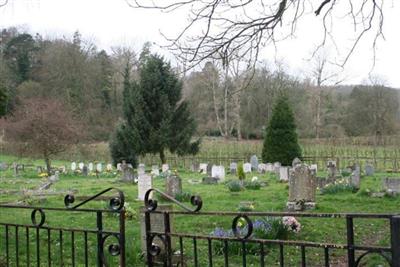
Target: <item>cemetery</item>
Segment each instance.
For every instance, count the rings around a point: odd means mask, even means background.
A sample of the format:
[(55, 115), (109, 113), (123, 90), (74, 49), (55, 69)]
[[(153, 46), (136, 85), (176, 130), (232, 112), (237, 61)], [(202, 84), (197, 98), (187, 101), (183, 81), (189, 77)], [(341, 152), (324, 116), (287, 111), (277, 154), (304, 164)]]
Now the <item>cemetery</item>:
[(396, 1), (277, 0), (273, 1), (211, 0), (162, 0), (88, 1), (0, 0), (0, 267), (34, 266), (39, 267), (223, 267), (400, 267), (400, 77), (397, 66), (400, 42), (398, 31), (400, 6)]
[[(352, 173), (339, 167), (333, 169), (331, 160), (327, 162), (325, 168), (319, 167), (317, 172), (308, 164), (295, 159), (292, 166), (278, 167), (278, 163), (260, 163), (252, 169), (248, 162), (233, 162), (227, 166), (200, 162), (198, 170), (180, 168), (171, 170), (169, 166), (148, 166), (139, 163), (137, 170), (120, 163), (119, 168), (98, 162), (92, 166), (84, 161), (80, 163), (61, 161), (54, 165), (55, 174), (49, 177), (42, 175), (35, 166), (37, 161), (2, 156), (0, 205), (18, 204), (24, 206), (34, 206), (62, 208), (65, 195), (74, 195), (77, 201), (83, 201), (107, 188), (117, 188), (123, 192), (125, 197), (125, 211), (126, 246), (125, 250), (126, 262), (135, 262), (135, 266), (143, 265), (147, 261), (145, 227), (144, 221), (146, 193), (149, 189), (155, 188), (189, 207), (191, 195), (201, 196), (203, 208), (200, 212), (254, 212), (259, 213), (250, 217), (254, 227), (263, 227), (282, 217), (261, 216), (271, 211), (325, 213), (382, 213), (382, 206), (385, 213), (397, 212), (400, 201), (400, 174), (386, 173), (376, 169), (372, 176), (356, 164)], [(289, 217), (294, 228), (282, 236), (266, 236), (273, 239), (314, 241), (321, 243), (346, 243), (346, 223), (337, 219), (316, 219), (299, 216)], [(210, 219), (211, 215), (207, 216), (186, 217), (180, 213), (171, 215), (174, 231), (187, 234), (192, 233), (215, 236), (229, 236), (229, 228), (233, 217), (224, 215)], [(375, 219), (371, 221), (359, 219), (354, 221), (356, 229), (361, 230), (359, 238), (380, 246), (387, 244), (390, 231), (386, 221)], [(62, 218), (49, 211), (46, 215), (46, 224), (67, 228), (71, 224), (95, 227), (93, 217), (83, 214), (78, 217), (67, 213)], [(156, 192), (151, 192), (150, 198), (158, 199), (158, 214), (150, 215), (155, 224), (151, 231), (164, 231), (163, 212), (179, 211), (181, 207)], [(65, 231), (63, 242), (64, 265), (72, 264), (70, 248), (72, 242), (78, 248), (84, 246), (84, 236), (77, 231), (73, 238), (70, 233)], [(3, 255), (0, 262), (8, 261), (10, 265), (16, 264), (15, 244), (10, 243), (15, 240), (16, 231), (9, 228), (0, 228), (0, 236), (8, 235), (9, 241), (8, 248), (9, 254), (7, 258)], [(300, 247), (284, 246), (285, 263), (289, 262), (288, 266), (297, 266), (302, 263)], [(266, 245), (264, 259), (266, 265), (278, 267), (280, 260), (280, 246)], [(29, 224), (30, 214), (24, 210), (15, 212), (2, 209), (2, 221), (15, 221), (17, 217), (22, 219), (18, 223)], [(176, 263), (183, 259), (189, 267), (193, 264), (193, 243), (186, 240), (182, 246), (186, 252), (181, 257), (178, 253), (170, 260)], [(214, 264), (218, 266), (224, 262), (224, 253), (223, 242), (214, 239), (211, 246)], [(209, 258), (207, 251), (208, 244), (199, 239), (197, 245), (199, 249), (197, 259), (199, 266), (207, 265)], [(259, 246), (249, 242), (246, 259), (247, 264), (259, 264)], [(241, 263), (243, 255), (241, 248), (233, 243), (229, 248), (229, 260), (232, 264)], [(87, 204), (86, 208), (106, 208), (109, 197), (115, 196), (115, 192), (109, 196), (103, 195)], [(238, 181), (238, 168), (244, 170), (249, 165), (250, 168), (238, 190), (230, 190), (229, 183)], [(331, 249), (330, 259), (333, 264), (338, 264), (347, 257), (345, 250), (337, 250)], [(35, 257), (35, 227), (29, 230), (31, 257)], [(119, 217), (104, 215), (104, 222), (111, 223), (108, 227), (115, 231)], [(306, 262), (311, 266), (322, 266), (325, 257), (309, 257)], [(78, 249), (74, 253), (74, 262), (78, 265), (85, 261), (85, 252)], [(26, 227), (20, 226), (18, 232), (20, 244), (26, 244)], [(379, 255), (371, 255), (368, 259), (368, 263), (380, 264), (385, 262)], [(57, 231), (53, 231), (50, 246), (59, 246), (60, 238)], [(171, 250), (180, 252), (179, 238), (171, 240)], [(50, 252), (53, 263), (57, 265), (61, 262), (58, 251)], [(322, 250), (307, 247), (306, 255), (318, 255)], [(152, 242), (161, 248), (161, 254), (166, 252), (163, 242), (156, 240)], [(46, 256), (49, 251), (47, 245), (39, 248), (41, 254)], [(118, 258), (107, 254), (107, 261), (116, 264)], [(265, 238), (258, 229), (252, 238)], [(95, 246), (87, 246), (87, 253), (95, 253)], [(22, 245), (18, 252), (25, 256), (26, 248)], [(0, 251), (5, 251), (5, 243), (0, 241)], [(216, 180), (211, 183), (200, 182), (207, 178)], [(21, 257), (19, 264), (24, 265), (27, 258)], [(14, 165), (22, 166), (16, 175)], [(262, 164), (277, 168), (258, 168)], [(88, 235), (88, 242), (94, 242), (93, 236)], [(211, 170), (204, 171), (206, 165), (212, 166)], [(43, 239), (44, 245), (47, 238), (43, 232)], [(42, 256), (42, 262), (47, 262), (46, 257)], [(40, 219), (39, 215), (35, 214), (35, 218)], [(83, 171), (87, 165), (87, 172)]]

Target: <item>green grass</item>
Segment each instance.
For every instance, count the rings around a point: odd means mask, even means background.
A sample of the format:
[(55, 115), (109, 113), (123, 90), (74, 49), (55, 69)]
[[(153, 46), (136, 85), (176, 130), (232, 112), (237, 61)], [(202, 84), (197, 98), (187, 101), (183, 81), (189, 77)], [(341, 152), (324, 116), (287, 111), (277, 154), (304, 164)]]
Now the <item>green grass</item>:
[[(254, 211), (284, 211), (288, 193), (288, 186), (284, 183), (280, 183), (274, 175), (253, 174), (268, 185), (257, 190), (245, 190), (238, 192), (230, 192), (225, 184), (211, 185), (191, 185), (188, 179), (201, 179), (202, 175), (181, 170), (177, 170), (183, 179), (183, 190), (200, 195), (203, 199), (203, 211), (237, 211), (241, 201), (249, 201), (254, 203)], [(145, 266), (141, 258), (139, 210), (143, 203), (137, 200), (137, 185), (118, 183), (109, 173), (108, 177), (86, 177), (71, 175), (61, 175), (60, 180), (50, 189), (57, 191), (78, 190), (77, 196), (89, 196), (109, 187), (115, 187), (123, 190), (130, 207), (132, 218), (126, 221), (127, 261), (129, 266)], [(360, 193), (340, 192), (335, 194), (317, 195), (317, 208), (314, 212), (359, 212), (382, 213), (399, 213), (400, 198), (372, 198), (361, 192), (367, 188), (380, 191), (382, 172), (373, 177), (362, 177)], [(346, 243), (346, 227), (344, 219), (297, 218), (302, 225), (301, 233), (291, 236), (291, 239), (324, 242)], [(229, 228), (234, 217), (177, 215), (173, 219), (175, 232), (207, 235), (217, 227)], [(360, 245), (389, 245), (389, 223), (383, 220), (355, 219), (355, 242)], [(47, 211), (46, 222), (53, 227), (96, 228), (96, 218), (94, 214)], [(0, 190), (18, 191), (35, 188), (44, 181), (37, 174), (35, 169), (25, 171), (19, 178), (12, 178), (12, 171), (0, 172)], [(26, 195), (1, 193), (0, 202), (24, 201), (28, 204), (49, 207), (63, 207), (63, 194), (42, 199)], [(7, 211), (0, 209), (0, 222), (19, 223), (30, 223), (30, 211)], [(295, 247), (286, 247), (285, 252), (287, 266), (300, 266), (300, 249)], [(323, 249), (307, 249), (308, 265), (315, 266), (322, 264)], [(51, 233), (51, 248), (57, 248), (52, 257), (54, 266), (60, 266), (60, 245), (58, 233)], [(25, 229), (19, 229), (20, 241), (19, 261), (21, 266), (26, 266), (26, 244)], [(83, 257), (83, 235), (76, 233), (75, 240), (75, 249), (77, 266), (81, 266)], [(71, 266), (71, 234), (64, 234), (64, 265)], [(208, 257), (207, 242), (198, 241), (200, 266), (207, 266)], [(270, 246), (266, 260), (267, 266), (276, 266), (278, 261), (278, 249)], [(118, 220), (114, 215), (104, 217), (105, 230), (117, 230)], [(40, 244), (42, 263), (46, 263), (47, 247), (47, 231), (40, 231), (43, 238)], [(5, 249), (5, 228), (0, 226), (0, 267), (4, 261)], [(15, 228), (10, 228), (10, 249), (12, 253), (11, 266), (15, 266)], [(35, 240), (36, 234), (33, 228), (29, 231), (30, 241), (31, 263), (37, 262), (33, 257), (36, 246)], [(184, 250), (188, 259), (192, 259), (193, 244), (190, 240), (184, 239)], [(331, 258), (336, 261), (342, 261), (347, 256), (343, 250), (332, 250)], [(89, 255), (96, 255), (95, 247), (96, 237), (89, 235)], [(369, 257), (367, 266), (375, 266), (384, 262), (378, 257)], [(259, 266), (259, 256), (248, 256), (248, 266)], [(230, 263), (234, 266), (240, 266), (241, 255), (230, 255)], [(86, 207), (103, 208), (107, 205), (105, 201), (95, 201)], [(223, 256), (213, 255), (214, 266), (223, 266)], [(165, 179), (155, 179), (155, 187), (163, 190)], [(116, 259), (109, 258), (111, 266), (116, 266)], [(227, 175), (226, 180), (238, 179), (234, 176)], [(55, 161), (54, 164), (65, 164), (65, 161)], [(37, 161), (23, 160), (36, 165)], [(250, 181), (252, 175), (247, 175), (247, 180)], [(191, 260), (187, 265), (194, 266)], [(92, 256), (90, 266), (94, 265)]]

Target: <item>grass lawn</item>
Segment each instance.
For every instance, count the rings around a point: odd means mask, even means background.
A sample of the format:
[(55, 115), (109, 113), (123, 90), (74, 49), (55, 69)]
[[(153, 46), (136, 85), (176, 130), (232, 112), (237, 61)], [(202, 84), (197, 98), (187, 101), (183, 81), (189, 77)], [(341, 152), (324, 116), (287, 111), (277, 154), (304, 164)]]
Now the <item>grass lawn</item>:
[[(247, 179), (256, 176), (268, 185), (258, 190), (246, 190), (236, 193), (231, 193), (225, 184), (212, 185), (190, 184), (189, 179), (201, 179), (203, 175), (182, 170), (178, 170), (180, 176), (183, 180), (183, 191), (200, 195), (204, 201), (202, 211), (238, 211), (240, 201), (250, 201), (254, 203), (255, 211), (265, 212), (274, 211), (284, 211), (288, 195), (288, 184), (280, 183), (274, 174), (259, 174), (247, 175)], [(55, 192), (77, 190), (76, 196), (90, 196), (108, 187), (115, 187), (124, 191), (130, 217), (126, 221), (127, 266), (145, 266), (141, 256), (140, 239), (140, 216), (139, 211), (143, 203), (137, 200), (137, 185), (116, 182), (114, 173), (103, 174), (98, 178), (94, 176), (61, 175), (59, 181), (52, 186), (50, 190)], [(317, 193), (317, 208), (312, 212), (357, 212), (380, 213), (399, 213), (400, 198), (392, 197), (372, 198), (365, 193), (367, 189), (378, 191), (381, 187), (381, 177), (386, 175), (379, 173), (372, 177), (362, 177), (360, 190), (356, 193), (344, 192), (322, 195)], [(32, 169), (21, 173), (21, 177), (14, 178), (11, 170), (0, 172), (0, 203), (20, 201), (34, 206), (57, 207), (64, 207), (63, 201), (64, 193), (42, 198), (16, 192), (36, 188), (46, 179), (38, 177), (36, 170)], [(302, 226), (300, 233), (290, 235), (289, 239), (346, 244), (346, 228), (345, 219), (323, 218), (297, 218)], [(66, 232), (61, 243), (58, 232), (50, 232), (50, 242), (51, 250), (50, 255), (53, 266), (60, 266), (62, 260), (65, 266), (71, 266), (73, 254), (77, 266), (83, 266), (84, 250), (84, 235), (78, 232), (73, 236)], [(233, 217), (175, 215), (173, 222), (174, 232), (209, 235), (217, 226), (229, 230)], [(16, 235), (18, 231), (18, 261), (21, 266), (26, 266), (28, 248), (29, 249), (31, 265), (36, 266), (36, 231), (32, 227), (27, 234), (25, 228), (8, 227), (9, 239), (10, 266), (16, 266)], [(389, 224), (387, 220), (365, 219), (355, 219), (355, 242), (360, 245), (371, 245), (388, 246), (390, 242), (389, 235)], [(96, 229), (96, 214), (49, 211), (46, 215), (46, 224), (55, 227), (68, 227), (80, 229)], [(31, 210), (11, 210), (0, 208), (0, 223), (31, 224)], [(285, 266), (300, 266), (301, 251), (299, 247), (285, 247)], [(307, 249), (307, 266), (322, 266), (324, 249)], [(47, 240), (48, 231), (40, 231), (41, 266), (47, 266), (48, 245)], [(0, 266), (5, 266), (6, 242), (6, 226), (0, 226)], [(278, 247), (267, 246), (266, 266), (278, 266)], [(208, 266), (208, 255), (207, 242), (198, 241), (199, 259), (199, 266)], [(89, 235), (88, 240), (89, 266), (95, 266), (96, 236)], [(184, 251), (188, 261), (188, 266), (193, 266), (193, 242), (184, 238)], [(118, 219), (111, 214), (104, 217), (105, 230), (118, 230)], [(346, 252), (338, 249), (331, 252), (332, 263), (346, 262)], [(367, 266), (376, 266), (385, 262), (380, 258), (372, 254), (367, 260)], [(241, 266), (241, 255), (230, 254), (230, 266)], [(259, 255), (247, 256), (247, 266), (259, 266)], [(223, 266), (223, 255), (213, 254), (214, 266)], [(86, 207), (103, 208), (107, 205), (105, 201), (90, 202)], [(163, 178), (155, 178), (154, 187), (163, 190), (165, 182)], [(116, 266), (116, 260), (109, 256), (110, 266)], [(226, 180), (237, 179), (234, 175), (227, 175)], [(59, 160), (55, 165), (66, 163)], [(71, 246), (72, 238), (74, 242), (73, 251)], [(258, 216), (252, 216), (253, 221)], [(176, 244), (177, 250), (180, 244)]]

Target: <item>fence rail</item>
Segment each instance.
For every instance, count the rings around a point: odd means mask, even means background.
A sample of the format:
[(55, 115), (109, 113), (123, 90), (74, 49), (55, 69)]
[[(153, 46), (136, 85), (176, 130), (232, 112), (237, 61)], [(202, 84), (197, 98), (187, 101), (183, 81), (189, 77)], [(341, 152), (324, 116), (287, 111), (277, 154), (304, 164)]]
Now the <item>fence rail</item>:
[[(200, 197), (192, 197), (192, 203), (196, 209), (183, 207), (185, 211), (157, 211), (157, 201), (150, 198), (151, 193), (155, 191), (164, 198), (171, 199), (171, 197), (156, 189), (152, 189), (147, 192), (145, 199), (146, 210), (145, 214), (147, 249), (147, 263), (149, 267), (156, 266), (248, 266), (272, 266), (267, 261), (272, 250), (269, 246), (275, 246), (278, 253), (278, 266), (333, 266), (333, 253), (339, 250), (345, 252), (345, 256), (340, 261), (342, 265), (353, 267), (362, 266), (370, 254), (376, 254), (385, 262), (394, 267), (400, 267), (400, 216), (393, 214), (347, 213), (267, 212), (201, 212), (202, 201)], [(256, 226), (252, 219), (260, 216), (280, 217), (291, 216), (313, 219), (340, 219), (345, 221), (346, 231), (345, 243), (322, 242), (322, 243), (304, 240), (274, 240), (254, 238), (253, 234)], [(223, 236), (197, 233), (186, 233), (178, 230), (173, 231), (171, 226), (176, 215), (180, 215), (186, 218), (193, 217), (206, 217), (211, 221), (216, 221), (224, 216), (232, 220), (231, 227), (232, 236)], [(375, 246), (363, 243), (356, 243), (354, 222), (356, 219), (385, 220), (388, 224), (390, 239), (390, 246)], [(151, 229), (151, 214), (160, 214), (164, 219), (164, 231), (155, 231)], [(289, 262), (284, 251), (289, 247), (299, 247), (300, 251), (299, 263)], [(216, 253), (215, 245), (219, 245), (222, 249), (220, 254)], [(230, 247), (240, 247), (235, 253), (230, 252)], [(178, 243), (178, 254), (173, 249), (174, 243)], [(161, 240), (161, 244), (154, 242), (155, 238)], [(239, 258), (234, 263), (233, 258), (239, 254)], [(308, 253), (310, 249), (314, 249), (313, 253)], [(321, 252), (315, 254), (315, 249)], [(193, 224), (196, 219), (190, 220)]]
[[(67, 195), (64, 200), (65, 208), (23, 206), (17, 205), (0, 205), (0, 266), (97, 266), (125, 266), (125, 221), (124, 196), (122, 192), (113, 188), (109, 188), (73, 206), (75, 199), (73, 195)], [(79, 208), (98, 197), (113, 190), (117, 190), (118, 195), (109, 199), (109, 209)], [(116, 214), (118, 218), (117, 230), (106, 229), (105, 214)], [(86, 216), (90, 217), (90, 222), (94, 221), (93, 228), (87, 228), (87, 222), (81, 218)], [(63, 226), (52, 226), (58, 220), (68, 223)], [(13, 217), (15, 218), (15, 222), (6, 221)], [(113, 256), (118, 256), (117, 260), (113, 259)]]

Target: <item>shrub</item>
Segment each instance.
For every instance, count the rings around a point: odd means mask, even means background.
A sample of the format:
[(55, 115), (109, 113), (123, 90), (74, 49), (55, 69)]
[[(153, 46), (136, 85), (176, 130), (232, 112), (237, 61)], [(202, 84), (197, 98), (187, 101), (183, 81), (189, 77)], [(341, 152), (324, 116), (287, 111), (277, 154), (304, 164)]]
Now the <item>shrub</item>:
[(321, 194), (334, 194), (342, 192), (349, 192), (354, 193), (358, 191), (358, 189), (353, 185), (346, 183), (342, 180), (339, 180), (339, 182), (335, 182), (334, 184), (329, 184), (324, 187), (320, 189)]
[(261, 183), (257, 181), (252, 181), (250, 182), (245, 182), (244, 185), (245, 188), (251, 190), (259, 190), (261, 187)]
[(244, 179), (245, 181), (246, 175), (244, 172), (243, 165), (241, 164), (239, 164), (238, 169), (238, 176), (239, 180), (243, 181)]
[(227, 183), (227, 186), (230, 192), (238, 192), (242, 190), (243, 188), (240, 182), (236, 181), (231, 181)]

